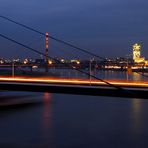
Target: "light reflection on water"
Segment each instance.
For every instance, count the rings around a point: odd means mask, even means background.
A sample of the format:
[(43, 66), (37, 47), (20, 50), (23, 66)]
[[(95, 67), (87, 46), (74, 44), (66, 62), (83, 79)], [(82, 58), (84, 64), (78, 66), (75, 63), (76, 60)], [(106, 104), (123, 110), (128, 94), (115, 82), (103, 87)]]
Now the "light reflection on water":
[(135, 81), (139, 81), (143, 80), (143, 76), (138, 73), (134, 72), (133, 74), (132, 72), (132, 79)]
[[(53, 112), (52, 114), (52, 94), (48, 93), (44, 93), (43, 96), (43, 120), (42, 118), (43, 122), (43, 127), (42, 125), (43, 131), (43, 136), (44, 144), (47, 145), (49, 144), (49, 141), (50, 141), (50, 146), (52, 143), (52, 133), (53, 135), (52, 130), (53, 125), (51, 124), (53, 124), (52, 121), (53, 117), (52, 116)], [(49, 140), (47, 139), (51, 139)]]
[[(136, 72), (132, 72), (132, 74), (129, 74), (125, 71), (114, 71), (110, 70), (106, 71), (102, 70), (92, 70), (91, 74), (99, 78), (104, 79), (114, 79), (119, 80), (117, 79), (121, 80), (121, 79), (125, 80), (140, 81), (145, 80), (145, 77), (141, 75), (141, 74)], [(58, 73), (56, 74), (60, 76), (58, 77), (71, 78), (86, 78), (84, 79), (88, 78), (88, 76), (84, 74), (74, 70), (68, 69), (55, 69), (54, 68), (54, 73)], [(85, 70), (81, 70), (88, 73), (89, 73), (89, 69), (87, 70), (83, 69)], [(53, 68), (49, 69), (50, 72), (53, 72)], [(144, 72), (143, 74), (146, 75)]]
[(142, 112), (142, 100), (138, 99), (132, 99), (131, 110), (132, 125), (131, 129), (132, 128), (133, 135), (136, 136), (139, 134), (142, 124), (141, 125), (142, 119), (141, 120)]

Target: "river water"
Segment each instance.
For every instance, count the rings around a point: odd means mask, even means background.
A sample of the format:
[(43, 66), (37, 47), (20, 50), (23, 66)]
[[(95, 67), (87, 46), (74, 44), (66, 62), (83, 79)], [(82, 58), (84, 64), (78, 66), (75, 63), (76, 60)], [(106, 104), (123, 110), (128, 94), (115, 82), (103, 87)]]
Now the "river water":
[[(25, 105), (19, 106), (4, 107), (0, 109), (0, 148), (69, 148), (148, 148), (148, 139), (147, 141), (148, 133), (148, 100), (139, 99), (117, 98), (94, 96), (73, 95), (61, 94), (40, 93), (24, 92), (1, 92), (0, 99), (8, 98), (13, 100), (16, 96), (21, 99), (26, 98), (30, 100), (38, 100), (38, 103), (29, 103)], [(136, 80), (140, 80), (141, 76), (136, 76)], [(120, 73), (115, 73), (115, 78)], [(120, 79), (124, 76), (119, 76)], [(130, 77), (133, 79), (135, 76)]]

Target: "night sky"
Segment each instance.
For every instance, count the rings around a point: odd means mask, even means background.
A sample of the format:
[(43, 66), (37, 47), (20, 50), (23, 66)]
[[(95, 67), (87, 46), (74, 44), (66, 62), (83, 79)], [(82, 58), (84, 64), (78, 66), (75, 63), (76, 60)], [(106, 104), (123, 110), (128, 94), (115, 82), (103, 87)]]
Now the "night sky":
[[(49, 32), (49, 34), (56, 37), (69, 42), (93, 52), (103, 57), (117, 57), (115, 56), (124, 57), (132, 53), (132, 45), (137, 42), (142, 44), (142, 55), (148, 58), (148, 41), (147, 43), (148, 35), (148, 0), (27, 0), (0, 0), (0, 14), (11, 18), (17, 21), (25, 24), (31, 27), (33, 27), (43, 32)], [(0, 19), (0, 33), (8, 36), (34, 48), (41, 51), (44, 51), (44, 38), (35, 33), (23, 29), (11, 23), (4, 20)], [(0, 51), (1, 57), (23, 57), (27, 56), (34, 57), (38, 57), (38, 55), (31, 53), (27, 50), (21, 47), (10, 42), (0, 38)], [(60, 45), (50, 39), (50, 51), (51, 56), (64, 56), (62, 51), (59, 51), (52, 47), (52, 44), (62, 49), (67, 50), (72, 50), (71, 54), (76, 54), (76, 57), (81, 54), (66, 46)], [(87, 58), (88, 56), (83, 55), (83, 58)]]

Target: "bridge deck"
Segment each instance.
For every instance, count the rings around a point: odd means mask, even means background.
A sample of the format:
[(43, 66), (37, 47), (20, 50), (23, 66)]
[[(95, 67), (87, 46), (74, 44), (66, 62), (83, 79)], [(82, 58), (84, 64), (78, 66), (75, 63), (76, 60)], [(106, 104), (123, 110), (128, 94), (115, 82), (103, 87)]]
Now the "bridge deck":
[(35, 78), (12, 78), (8, 77), (10, 78), (0, 78), (0, 90), (22, 91), (44, 92), (57, 93), (77, 94), (88, 95), (108, 96), (115, 97), (119, 97), (138, 98), (143, 98), (148, 99), (148, 82), (137, 82), (117, 81), (113, 80), (107, 81), (111, 84), (115, 86), (116, 87), (112, 87), (107, 84), (106, 83), (94, 80), (90, 81), (91, 80), (73, 79), (64, 79), (56, 78), (51, 79)]

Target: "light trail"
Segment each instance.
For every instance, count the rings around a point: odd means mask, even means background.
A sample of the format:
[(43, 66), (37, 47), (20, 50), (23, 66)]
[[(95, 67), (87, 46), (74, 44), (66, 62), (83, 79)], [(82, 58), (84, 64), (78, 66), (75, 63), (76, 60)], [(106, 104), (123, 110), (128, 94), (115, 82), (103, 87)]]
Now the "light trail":
[[(91, 83), (90, 80), (78, 79), (70, 79), (54, 78), (30, 78), (26, 77), (28, 78), (17, 77), (13, 78), (9, 77), (4, 77), (2, 78), (1, 76), (0, 80), (0, 84), (2, 82), (9, 82), (14, 83), (12, 82), (23, 83), (41, 83), (52, 84), (56, 84), (63, 85), (61, 84), (72, 85), (89, 85), (90, 87), (90, 85), (94, 86), (92, 85), (101, 86), (106, 86), (108, 85), (103, 82), (95, 80), (91, 80)], [(113, 80), (109, 80), (108, 82), (114, 85), (122, 87), (136, 87), (143, 88), (141, 87), (148, 88), (148, 82), (130, 82)]]
[[(148, 93), (148, 82), (137, 82), (115, 81), (108, 81), (112, 84), (116, 86), (117, 87), (112, 87), (103, 82), (95, 80), (91, 80), (91, 84), (89, 80), (79, 79), (72, 79), (52, 78), (41, 78), (13, 77), (15, 78), (9, 77), (0, 77), (0, 90), (15, 91), (22, 91), (41, 92), (57, 93), (74, 94), (82, 95), (103, 96), (115, 97), (132, 98), (136, 98), (147, 99)], [(115, 89), (119, 87), (123, 89)]]

